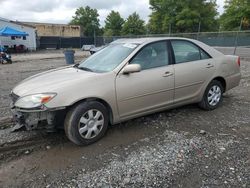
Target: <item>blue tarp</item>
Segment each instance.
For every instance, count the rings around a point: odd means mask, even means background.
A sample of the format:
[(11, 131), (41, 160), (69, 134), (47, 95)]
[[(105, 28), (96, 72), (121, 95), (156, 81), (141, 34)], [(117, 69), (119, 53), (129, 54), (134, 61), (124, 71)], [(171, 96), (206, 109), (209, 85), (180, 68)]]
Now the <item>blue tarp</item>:
[(28, 33), (16, 30), (10, 27), (5, 27), (1, 29), (0, 32), (0, 36), (13, 36), (15, 37), (28, 36)]

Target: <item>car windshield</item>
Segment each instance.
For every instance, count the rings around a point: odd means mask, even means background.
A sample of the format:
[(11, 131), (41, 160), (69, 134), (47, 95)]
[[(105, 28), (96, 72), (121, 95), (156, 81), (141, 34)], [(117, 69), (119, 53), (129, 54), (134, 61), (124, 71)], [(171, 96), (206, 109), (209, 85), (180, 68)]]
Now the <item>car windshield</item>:
[(108, 72), (113, 70), (137, 47), (137, 44), (126, 43), (120, 44), (111, 44), (106, 47), (88, 58), (77, 67), (80, 69), (87, 70), (95, 72)]

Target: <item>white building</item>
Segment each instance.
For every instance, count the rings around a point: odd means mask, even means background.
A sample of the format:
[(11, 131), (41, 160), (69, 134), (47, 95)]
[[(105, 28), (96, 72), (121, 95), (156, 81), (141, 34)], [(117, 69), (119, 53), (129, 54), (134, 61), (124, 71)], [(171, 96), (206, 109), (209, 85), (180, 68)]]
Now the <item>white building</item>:
[(22, 45), (26, 46), (28, 49), (29, 50), (36, 50), (37, 45), (36, 44), (36, 31), (35, 27), (15, 21), (8, 20), (3, 18), (0, 18), (0, 29), (1, 29), (8, 26), (16, 30), (28, 33), (28, 36), (24, 37), (14, 37), (8, 36), (10, 37), (0, 36), (0, 45), (5, 46), (12, 47)]

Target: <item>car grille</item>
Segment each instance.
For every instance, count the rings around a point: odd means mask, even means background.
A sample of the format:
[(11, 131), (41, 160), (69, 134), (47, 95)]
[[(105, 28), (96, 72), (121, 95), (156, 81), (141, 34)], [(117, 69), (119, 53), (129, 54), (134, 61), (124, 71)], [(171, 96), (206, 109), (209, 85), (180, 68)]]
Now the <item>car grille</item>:
[(12, 92), (11, 91), (10, 97), (13, 103), (14, 103), (18, 100), (19, 96)]

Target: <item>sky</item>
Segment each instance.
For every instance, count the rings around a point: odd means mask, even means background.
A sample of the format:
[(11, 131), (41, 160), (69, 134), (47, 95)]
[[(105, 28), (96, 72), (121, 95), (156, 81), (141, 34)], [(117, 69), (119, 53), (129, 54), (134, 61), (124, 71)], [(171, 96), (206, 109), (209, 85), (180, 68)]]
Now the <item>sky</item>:
[[(148, 17), (152, 11), (149, 8), (149, 0), (0, 0), (0, 8), (1, 6), (0, 16), (7, 19), (14, 20), (32, 22), (56, 23), (67, 24), (72, 18), (77, 8), (81, 6), (89, 6), (98, 10), (100, 22), (103, 27), (104, 23), (106, 17), (112, 9), (119, 12), (123, 18), (127, 18), (131, 14), (136, 11), (140, 16), (143, 19), (147, 22), (149, 18)], [(223, 14), (223, 10), (224, 0), (217, 0), (219, 14)]]

